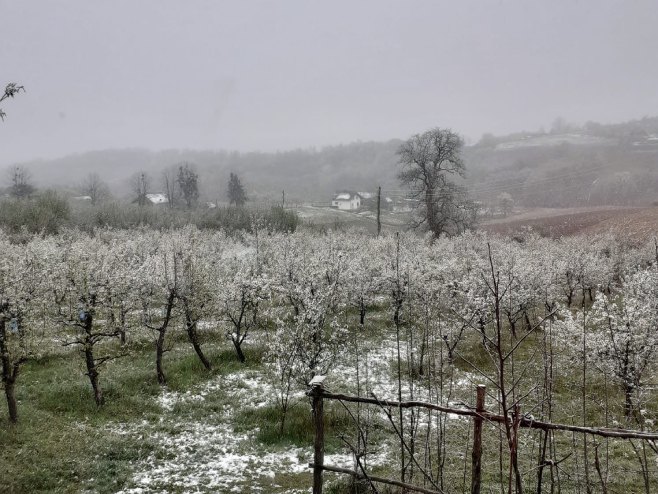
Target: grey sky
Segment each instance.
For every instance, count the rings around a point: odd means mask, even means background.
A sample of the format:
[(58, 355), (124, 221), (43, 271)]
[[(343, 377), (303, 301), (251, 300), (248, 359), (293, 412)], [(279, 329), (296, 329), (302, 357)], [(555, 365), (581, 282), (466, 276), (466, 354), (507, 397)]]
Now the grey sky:
[(63, 0), (0, 0), (0, 84), (15, 81), (25, 85), (27, 92), (1, 105), (9, 117), (0, 126), (0, 164), (40, 157), (48, 158), (88, 150), (121, 147), (270, 150), (406, 137), (434, 126), (450, 127), (476, 141), (483, 132), (503, 133), (549, 125), (558, 115), (579, 124), (587, 120), (610, 122), (658, 114), (658, 0), (437, 1), (401, 0), (336, 1), (288, 0), (271, 1)]

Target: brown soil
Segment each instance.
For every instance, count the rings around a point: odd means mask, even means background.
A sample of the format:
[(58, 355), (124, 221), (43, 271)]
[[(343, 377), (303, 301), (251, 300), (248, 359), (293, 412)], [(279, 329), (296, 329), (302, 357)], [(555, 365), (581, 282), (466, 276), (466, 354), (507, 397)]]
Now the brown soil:
[(649, 239), (658, 234), (658, 207), (644, 208), (616, 208), (610, 208), (533, 210), (506, 218), (493, 220), (481, 224), (480, 228), (488, 232), (506, 235), (514, 235), (531, 229), (541, 235), (555, 238), (579, 234), (594, 234), (611, 232), (634, 242), (642, 242)]

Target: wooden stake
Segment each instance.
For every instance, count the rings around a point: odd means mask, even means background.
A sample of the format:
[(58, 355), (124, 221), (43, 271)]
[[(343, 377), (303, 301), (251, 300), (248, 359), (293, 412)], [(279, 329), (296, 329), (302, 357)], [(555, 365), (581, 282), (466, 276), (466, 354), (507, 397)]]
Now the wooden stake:
[(313, 494), (322, 494), (323, 488), (323, 482), (322, 475), (324, 464), (324, 429), (323, 406), (323, 385), (321, 381), (311, 383), (312, 387), (310, 393), (313, 399), (312, 404), (314, 426), (315, 430), (314, 447), (313, 478)]
[(381, 186), (378, 187), (377, 204), (377, 236), (379, 236), (381, 232)]
[[(474, 419), (474, 430), (472, 456), (472, 479), (471, 494), (480, 494), (481, 490), (481, 467), (482, 445), (482, 436), (483, 420), (482, 416), (476, 416)], [(476, 393), (476, 412), (480, 414), (485, 411), (485, 401), (486, 385), (478, 385)]]

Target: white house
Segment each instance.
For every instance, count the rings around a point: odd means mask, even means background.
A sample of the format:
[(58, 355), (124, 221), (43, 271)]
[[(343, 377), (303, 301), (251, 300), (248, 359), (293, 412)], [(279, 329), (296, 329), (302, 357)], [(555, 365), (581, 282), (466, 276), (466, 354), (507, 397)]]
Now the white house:
[(334, 195), (331, 205), (341, 210), (356, 210), (360, 208), (362, 204), (363, 199), (359, 193), (353, 192), (339, 192)]
[(147, 196), (146, 197), (151, 204), (163, 204), (168, 203), (168, 199), (165, 193), (150, 193), (145, 195)]

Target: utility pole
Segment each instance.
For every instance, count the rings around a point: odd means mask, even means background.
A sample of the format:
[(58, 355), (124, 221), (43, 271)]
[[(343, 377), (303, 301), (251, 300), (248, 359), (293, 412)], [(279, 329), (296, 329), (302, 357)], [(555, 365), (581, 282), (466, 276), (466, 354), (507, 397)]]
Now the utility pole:
[(378, 187), (377, 204), (377, 236), (379, 236), (381, 232), (381, 186)]
[(285, 190), (282, 190), (282, 208), (285, 208)]

